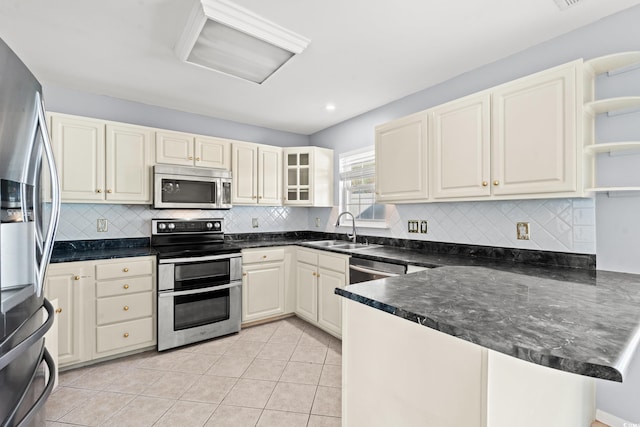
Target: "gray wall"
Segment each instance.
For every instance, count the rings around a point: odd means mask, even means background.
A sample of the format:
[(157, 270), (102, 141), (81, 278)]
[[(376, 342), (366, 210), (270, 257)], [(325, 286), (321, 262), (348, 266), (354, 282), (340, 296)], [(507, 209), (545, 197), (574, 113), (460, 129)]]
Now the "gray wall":
[(231, 121), (214, 118), (110, 97), (86, 93), (49, 85), (44, 87), (44, 94), (47, 111), (77, 115), (165, 129), (221, 137), (278, 146), (306, 146), (309, 142), (308, 136), (264, 128)]
[[(374, 144), (374, 127), (379, 124), (538, 71), (582, 57), (588, 59), (612, 53), (640, 49), (640, 5), (511, 56), (451, 79), (441, 84), (416, 93), (312, 135), (310, 139), (310, 144), (331, 148), (336, 151), (336, 162), (338, 153)], [(596, 255), (599, 269), (640, 273), (640, 228), (637, 224), (640, 213), (640, 195), (629, 192), (625, 197), (610, 197), (600, 194), (596, 199)], [(626, 383), (622, 385), (602, 381), (598, 383), (597, 400), (598, 408), (629, 421), (640, 422), (640, 406), (637, 401), (640, 394), (640, 354), (635, 354)], [(598, 118), (597, 138), (603, 141), (628, 140), (640, 140), (640, 128), (639, 113), (622, 116)], [(628, 177), (632, 184), (639, 185), (640, 160), (638, 155), (631, 155), (614, 165), (608, 158), (598, 160), (600, 184)], [(632, 95), (640, 95), (640, 69), (616, 76), (598, 79), (597, 97)]]

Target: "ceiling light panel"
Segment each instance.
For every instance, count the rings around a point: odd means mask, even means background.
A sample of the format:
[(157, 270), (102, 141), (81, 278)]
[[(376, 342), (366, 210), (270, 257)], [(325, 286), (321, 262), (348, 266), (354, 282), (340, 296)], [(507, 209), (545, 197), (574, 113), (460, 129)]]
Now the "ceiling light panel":
[(309, 40), (261, 17), (227, 0), (198, 0), (195, 4), (184, 31), (176, 46), (176, 53), (181, 60), (210, 69), (257, 83), (262, 83), (285, 63), (295, 55), (300, 53), (309, 45)]

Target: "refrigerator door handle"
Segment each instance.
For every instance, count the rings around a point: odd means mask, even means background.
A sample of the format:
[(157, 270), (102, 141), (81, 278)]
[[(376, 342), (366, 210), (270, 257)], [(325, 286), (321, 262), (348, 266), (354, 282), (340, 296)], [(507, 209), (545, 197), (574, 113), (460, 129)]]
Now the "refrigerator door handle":
[[(55, 383), (53, 374), (55, 367), (54, 361), (45, 346), (43, 344), (39, 359), (29, 381), (29, 384), (24, 391), (13, 411), (2, 424), (2, 426), (13, 424), (17, 427), (26, 427), (31, 425), (32, 419), (41, 410), (52, 391)], [(32, 406), (20, 421), (16, 423), (14, 421), (17, 409), (21, 406), (32, 384), (38, 373), (42, 361), (46, 362), (49, 372), (49, 377), (46, 386)]]
[[(53, 249), (55, 234), (57, 229), (59, 217), (61, 199), (59, 178), (56, 167), (51, 143), (46, 122), (44, 106), (40, 92), (36, 92), (36, 104), (38, 123), (43, 142), (44, 154), (47, 160), (51, 183), (51, 212), (48, 227), (44, 236), (42, 256), (36, 272), (37, 280), (37, 285), (36, 292), (37, 296), (41, 296), (43, 292), (46, 269), (50, 259)], [(34, 192), (35, 193), (40, 191), (39, 185)]]
[[(1, 357), (0, 358), (0, 370), (3, 369), (21, 355), (27, 349), (33, 345), (39, 340), (44, 337), (45, 333), (50, 329), (54, 321), (54, 309), (51, 303), (45, 298), (43, 306), (46, 309), (48, 316), (47, 320), (43, 324), (38, 327), (38, 329), (18, 344), (14, 346)], [(20, 333), (21, 327), (20, 327), (5, 339), (5, 342), (9, 342), (10, 339)], [(38, 310), (31, 316), (40, 316), (40, 310)], [(28, 322), (24, 322), (23, 325), (28, 324)]]

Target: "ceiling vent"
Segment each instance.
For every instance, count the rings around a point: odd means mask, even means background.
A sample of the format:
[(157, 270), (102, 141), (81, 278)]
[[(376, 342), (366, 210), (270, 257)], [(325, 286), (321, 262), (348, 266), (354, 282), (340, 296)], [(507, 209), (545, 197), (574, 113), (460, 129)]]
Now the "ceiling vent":
[(584, 0), (554, 0), (556, 4), (561, 11), (563, 11), (578, 4), (582, 2)]
[(309, 40), (259, 16), (254, 13), (227, 0), (198, 0), (189, 17), (186, 27), (175, 48), (176, 53), (180, 59), (186, 62), (229, 75), (260, 84), (268, 78), (293, 56), (302, 52), (309, 44)]

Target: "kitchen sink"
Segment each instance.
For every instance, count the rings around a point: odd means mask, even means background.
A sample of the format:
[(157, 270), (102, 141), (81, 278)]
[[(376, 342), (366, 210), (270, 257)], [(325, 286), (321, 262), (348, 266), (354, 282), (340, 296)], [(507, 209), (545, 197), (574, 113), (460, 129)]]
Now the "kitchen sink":
[(306, 242), (310, 245), (327, 248), (335, 249), (350, 250), (354, 250), (368, 248), (372, 248), (380, 245), (370, 245), (362, 243), (354, 243), (346, 242), (343, 240), (325, 240), (323, 241), (314, 241)]
[(323, 241), (315, 241), (307, 242), (307, 243), (315, 246), (326, 247), (334, 246), (339, 245), (345, 243), (344, 241), (336, 240), (325, 240)]

